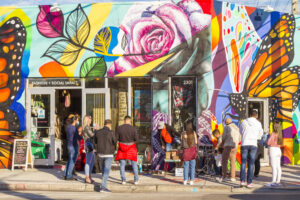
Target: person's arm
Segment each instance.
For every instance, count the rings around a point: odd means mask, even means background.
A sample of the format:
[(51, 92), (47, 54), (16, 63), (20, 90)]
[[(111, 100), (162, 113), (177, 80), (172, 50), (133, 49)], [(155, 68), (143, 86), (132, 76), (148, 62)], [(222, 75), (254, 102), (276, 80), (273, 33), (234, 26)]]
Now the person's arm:
[(163, 138), (161, 134), (161, 129), (159, 132), (161, 144), (163, 149), (165, 149), (165, 140), (164, 142)]
[(119, 140), (119, 127), (116, 128), (115, 137), (118, 142)]
[(136, 144), (138, 141), (138, 135), (137, 130), (138, 129), (134, 128), (134, 137)]
[(267, 144), (269, 146), (272, 144), (274, 139), (272, 138), (274, 138), (274, 134), (272, 133), (268, 139)]
[(224, 129), (222, 136), (223, 137), (220, 137), (221, 140), (220, 145), (223, 145), (225, 142), (228, 136), (230, 131), (231, 131), (230, 127), (226, 126)]
[(93, 137), (93, 142), (95, 150), (98, 142), (97, 139), (97, 132), (96, 132)]
[(196, 146), (198, 141), (197, 139), (197, 135), (195, 131), (194, 132), (195, 142)]
[(117, 140), (114, 132), (112, 131), (111, 130), (112, 138), (112, 143), (115, 148), (117, 141)]
[(92, 128), (86, 126), (84, 130), (85, 134), (90, 138), (92, 138), (94, 136), (94, 132), (90, 129)]

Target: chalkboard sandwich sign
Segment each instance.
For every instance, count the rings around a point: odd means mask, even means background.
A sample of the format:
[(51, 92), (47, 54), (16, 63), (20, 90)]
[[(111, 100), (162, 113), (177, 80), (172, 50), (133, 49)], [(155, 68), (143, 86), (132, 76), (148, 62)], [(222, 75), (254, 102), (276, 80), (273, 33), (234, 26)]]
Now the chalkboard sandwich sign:
[[(28, 159), (32, 160), (30, 149), (30, 145), (29, 140), (25, 139), (15, 139), (14, 141), (13, 152), (12, 169), (13, 171), (15, 166), (24, 166), (27, 171)], [(33, 167), (32, 164), (33, 164), (31, 160), (30, 165), (31, 163), (31, 167)]]

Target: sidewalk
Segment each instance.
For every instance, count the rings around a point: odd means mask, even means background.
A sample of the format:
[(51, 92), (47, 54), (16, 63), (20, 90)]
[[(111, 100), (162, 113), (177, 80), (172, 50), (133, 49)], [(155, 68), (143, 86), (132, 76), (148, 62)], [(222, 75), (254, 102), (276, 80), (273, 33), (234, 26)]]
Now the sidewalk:
[[(162, 176), (164, 175), (150, 174), (144, 174), (139, 176), (139, 185), (133, 185), (133, 173), (126, 173), (127, 181), (127, 185), (121, 185), (121, 183), (119, 171), (111, 171), (110, 177), (108, 183), (108, 188), (113, 192), (192, 192), (211, 191), (215, 193), (220, 192), (251, 192), (259, 190), (265, 191), (280, 190), (300, 190), (300, 166), (283, 166), (282, 187), (274, 189), (265, 187), (265, 184), (271, 182), (272, 172), (270, 167), (262, 167), (259, 177), (254, 179), (254, 183), (255, 187), (253, 189), (241, 188), (239, 186), (239, 181), (233, 182), (225, 182), (219, 183), (215, 181), (215, 179), (207, 176), (203, 176), (195, 179), (193, 186), (184, 186), (182, 183), (184, 177), (176, 177), (172, 175)], [(20, 169), (14, 171), (3, 169), (0, 170), (0, 190), (9, 190), (14, 191), (18, 190), (45, 191), (77, 191), (88, 192), (99, 191), (99, 184), (101, 181), (101, 174), (96, 174), (92, 175), (96, 183), (95, 185), (91, 184), (85, 184), (83, 171), (77, 175), (78, 181), (66, 181), (61, 179), (63, 171), (59, 168), (44, 169), (46, 168), (37, 168), (31, 169), (29, 168), (26, 172)]]

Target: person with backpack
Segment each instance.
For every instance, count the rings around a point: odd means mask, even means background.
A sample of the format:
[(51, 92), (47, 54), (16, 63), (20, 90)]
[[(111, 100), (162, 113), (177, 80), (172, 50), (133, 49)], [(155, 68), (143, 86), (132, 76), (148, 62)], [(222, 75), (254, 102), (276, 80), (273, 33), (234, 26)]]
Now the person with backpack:
[(273, 122), (273, 134), (272, 132), (267, 142), (267, 145), (270, 147), (269, 152), (270, 160), (272, 171), (272, 182), (266, 185), (269, 187), (277, 187), (281, 185), (280, 183), (282, 171), (281, 170), (281, 157), (282, 153), (280, 148), (283, 143), (283, 138), (282, 133), (281, 126), (280, 122), (276, 120), (276, 121)]

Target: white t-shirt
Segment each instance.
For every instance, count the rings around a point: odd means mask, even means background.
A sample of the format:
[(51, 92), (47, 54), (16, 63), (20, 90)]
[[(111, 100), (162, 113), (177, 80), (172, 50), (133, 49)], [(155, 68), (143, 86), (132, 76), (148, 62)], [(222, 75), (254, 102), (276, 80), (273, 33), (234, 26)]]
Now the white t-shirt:
[(245, 119), (241, 124), (240, 128), (241, 138), (241, 146), (256, 146), (257, 148), (257, 140), (260, 140), (263, 134), (263, 131), (261, 123), (255, 118), (253, 117), (252, 117)]

